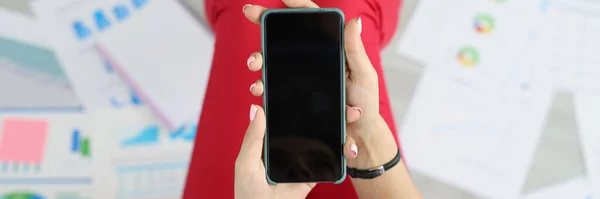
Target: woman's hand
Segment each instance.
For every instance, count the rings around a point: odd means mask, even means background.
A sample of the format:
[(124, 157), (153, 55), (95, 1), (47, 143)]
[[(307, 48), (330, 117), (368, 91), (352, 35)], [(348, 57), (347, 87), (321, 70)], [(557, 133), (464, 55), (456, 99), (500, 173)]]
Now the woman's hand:
[[(349, 20), (345, 28), (345, 50), (347, 62), (346, 83), (346, 116), (348, 136), (344, 151), (349, 167), (361, 169), (370, 169), (380, 166), (389, 161), (396, 155), (398, 149), (392, 133), (384, 120), (379, 114), (379, 95), (378, 76), (367, 55), (360, 37), (362, 23), (361, 18)], [(280, 184), (275, 186), (267, 185), (264, 165), (261, 159), (261, 155), (266, 124), (263, 109), (256, 105), (252, 105), (250, 115), (251, 123), (238, 158), (236, 162), (235, 187), (236, 198), (304, 198), (316, 184), (312, 183)], [(402, 163), (398, 165), (380, 177), (371, 180), (359, 179), (351, 179), (360, 198), (422, 198), (412, 182)], [(245, 16), (254, 23), (259, 24), (261, 15), (267, 8), (256, 5), (247, 5), (242, 8)], [(247, 61), (247, 65), (251, 71), (260, 71), (264, 62), (260, 51), (251, 55)], [(289, 7), (319, 8), (316, 4), (309, 0), (282, 0)], [(258, 80), (249, 87), (254, 96), (262, 96), (264, 89), (262, 80)]]
[[(385, 163), (393, 158), (398, 150), (393, 136), (389, 131), (389, 129), (379, 114), (379, 95), (378, 76), (369, 59), (361, 40), (362, 22), (360, 18), (349, 20), (345, 27), (344, 38), (345, 51), (347, 62), (346, 80), (347, 118), (347, 144), (345, 148), (346, 157), (356, 157), (348, 160), (348, 166), (353, 168), (370, 169)], [(245, 15), (252, 23), (260, 24), (261, 15), (267, 8), (257, 5), (247, 5), (242, 8)], [(248, 66), (251, 71), (258, 71), (262, 68), (263, 60), (260, 52), (256, 52), (251, 55), (247, 61)], [(318, 8), (318, 5), (309, 0), (282, 0), (289, 7)], [(251, 92), (256, 96), (261, 96), (263, 93), (263, 84), (261, 80), (257, 80), (250, 88)], [(357, 156), (359, 150), (365, 152)], [(379, 153), (376, 158), (371, 155)]]
[(266, 121), (264, 111), (259, 105), (251, 105), (250, 110), (250, 123), (244, 138), (243, 143), (235, 164), (235, 199), (295, 199), (305, 198), (315, 185), (314, 183), (291, 183), (281, 184), (274, 186), (269, 185), (266, 180), (265, 168), (261, 158), (263, 147), (263, 143), (266, 127)]
[[(263, 109), (257, 105), (251, 105), (250, 112), (250, 123), (235, 165), (235, 198), (255, 198), (259, 199), (282, 198), (305, 198), (315, 185), (315, 183), (289, 183), (274, 185), (269, 185), (266, 180), (265, 169), (263, 162), (261, 158), (266, 125), (266, 121)], [(243, 10), (248, 19), (253, 22), (259, 24), (260, 22), (260, 17), (266, 8), (256, 5), (245, 5)], [(262, 55), (258, 52), (252, 54), (247, 61), (247, 65), (251, 71), (259, 71), (262, 66)], [(354, 141), (348, 136), (344, 150), (344, 154), (349, 160), (358, 156), (358, 149)], [(347, 106), (346, 122), (350, 124), (355, 122), (361, 118), (362, 113), (362, 109), (355, 107)], [(315, 8), (319, 6), (308, 0), (284, 0), (283, 2), (290, 7), (298, 7)], [(261, 96), (263, 93), (263, 85), (261, 80), (258, 80), (250, 86), (250, 91), (256, 96)], [(375, 95), (377, 96), (377, 77), (375, 73)], [(350, 76), (347, 78), (351, 85), (359, 85), (350, 81)], [(375, 100), (376, 110), (378, 110), (377, 98)], [(360, 80), (361, 78), (356, 77), (352, 80)], [(357, 26), (355, 19), (353, 26)], [(365, 99), (355, 99), (358, 101)]]

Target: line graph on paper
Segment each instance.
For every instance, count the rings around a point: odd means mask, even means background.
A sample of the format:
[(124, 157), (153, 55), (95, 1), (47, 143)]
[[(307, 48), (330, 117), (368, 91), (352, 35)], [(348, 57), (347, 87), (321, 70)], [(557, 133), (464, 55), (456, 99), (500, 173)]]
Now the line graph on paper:
[(44, 110), (62, 110), (77, 111), (81, 110), (82, 106), (77, 96), (71, 88), (69, 81), (55, 55), (53, 52), (47, 49), (13, 40), (0, 37), (0, 92), (3, 96), (0, 99), (0, 111)]
[[(498, 96), (486, 96), (482, 93), (476, 96), (469, 92), (474, 90), (460, 91), (455, 89), (452, 97), (448, 97), (443, 103), (436, 104), (435, 107), (438, 112), (435, 117), (428, 119), (429, 126), (424, 135), (426, 140), (437, 143), (436, 145), (452, 152), (458, 156), (467, 157), (480, 157), (481, 164), (490, 165), (494, 165), (496, 161), (496, 157), (500, 157), (503, 153), (505, 148), (504, 143), (508, 142), (514, 133), (514, 126), (517, 119), (504, 117), (507, 111), (513, 110), (515, 107), (500, 103), (505, 99)], [(495, 99), (497, 102), (493, 107), (485, 103)], [(484, 157), (480, 154), (486, 154)]]

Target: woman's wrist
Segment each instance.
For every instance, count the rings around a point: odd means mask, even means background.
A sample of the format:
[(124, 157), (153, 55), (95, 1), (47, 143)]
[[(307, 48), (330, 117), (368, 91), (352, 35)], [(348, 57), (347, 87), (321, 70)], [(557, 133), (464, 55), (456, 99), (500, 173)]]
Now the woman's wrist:
[(398, 152), (398, 147), (394, 137), (386, 122), (380, 117), (379, 117), (368, 124), (362, 124), (352, 129), (352, 134), (361, 136), (352, 137), (356, 143), (359, 152), (356, 158), (350, 159), (348, 161), (348, 166), (357, 169), (372, 169), (380, 166), (392, 160)]

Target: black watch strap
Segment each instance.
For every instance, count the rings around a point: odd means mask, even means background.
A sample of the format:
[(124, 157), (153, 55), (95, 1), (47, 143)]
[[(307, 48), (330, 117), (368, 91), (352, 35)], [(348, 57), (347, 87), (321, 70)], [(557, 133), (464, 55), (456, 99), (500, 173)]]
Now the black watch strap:
[(401, 158), (400, 152), (398, 149), (396, 156), (389, 162), (383, 165), (373, 169), (365, 170), (361, 170), (348, 167), (347, 168), (347, 173), (350, 177), (354, 178), (367, 179), (372, 179), (382, 175), (384, 172), (392, 168), (400, 162)]

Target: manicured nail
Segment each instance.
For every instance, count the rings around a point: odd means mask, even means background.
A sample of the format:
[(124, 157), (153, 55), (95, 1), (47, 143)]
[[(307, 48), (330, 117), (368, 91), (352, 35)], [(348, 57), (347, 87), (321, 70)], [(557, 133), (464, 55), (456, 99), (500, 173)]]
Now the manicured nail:
[(252, 54), (247, 60), (247, 66), (250, 67), (251, 61), (252, 63), (255, 59), (255, 58)]
[(357, 157), (358, 149), (356, 145), (355, 144), (351, 144), (350, 146), (350, 150), (352, 153), (352, 158), (353, 158)]
[(253, 121), (254, 120), (256, 115), (257, 109), (255, 105), (251, 105), (250, 112), (250, 121)]
[(247, 4), (243, 6), (243, 11), (242, 9), (243, 13), (245, 13), (245, 9), (252, 6), (251, 4)]
[(250, 88), (251, 93), (256, 84), (254, 82), (250, 87)]
[(359, 111), (359, 115), (362, 115), (362, 109), (358, 107), (350, 107), (353, 109)]
[(357, 21), (357, 23), (359, 31), (359, 36), (362, 32), (362, 22), (360, 16)]

